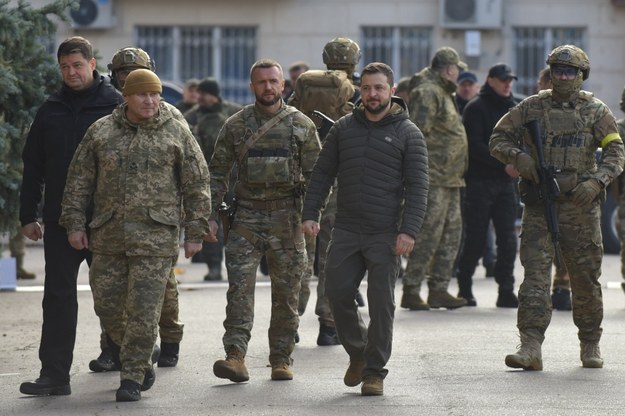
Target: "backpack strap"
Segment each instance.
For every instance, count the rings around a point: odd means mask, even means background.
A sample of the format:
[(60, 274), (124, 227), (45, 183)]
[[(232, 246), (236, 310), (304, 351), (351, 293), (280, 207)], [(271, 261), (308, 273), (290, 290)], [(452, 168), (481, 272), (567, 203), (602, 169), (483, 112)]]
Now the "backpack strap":
[(287, 105), (275, 116), (262, 125), (252, 136), (247, 139), (238, 155), (238, 164), (240, 165), (248, 150), (252, 148), (255, 142), (262, 137), (265, 133), (279, 122), (284, 118), (290, 114), (294, 113), (298, 110), (293, 107)]

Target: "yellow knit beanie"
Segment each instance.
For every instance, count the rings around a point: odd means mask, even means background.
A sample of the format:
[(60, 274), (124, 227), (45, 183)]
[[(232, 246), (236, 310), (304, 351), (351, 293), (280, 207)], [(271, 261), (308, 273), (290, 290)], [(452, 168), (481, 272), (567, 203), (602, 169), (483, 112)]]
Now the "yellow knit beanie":
[(127, 96), (139, 93), (153, 93), (155, 92), (162, 93), (162, 84), (158, 76), (153, 72), (147, 69), (136, 69), (131, 72), (126, 79), (124, 85), (122, 92), (124, 96)]

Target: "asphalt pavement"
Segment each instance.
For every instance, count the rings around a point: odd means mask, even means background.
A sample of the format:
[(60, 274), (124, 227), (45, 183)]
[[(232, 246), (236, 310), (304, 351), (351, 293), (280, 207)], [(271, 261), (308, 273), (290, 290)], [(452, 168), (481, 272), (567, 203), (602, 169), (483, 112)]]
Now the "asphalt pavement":
[[(504, 355), (515, 352), (519, 342), (516, 327), (516, 310), (496, 308), (497, 286), (493, 279), (484, 277), (484, 268), (477, 269), (474, 285), (478, 306), (451, 311), (439, 310), (412, 312), (397, 308), (392, 355), (387, 367), (389, 371), (382, 397), (361, 397), (359, 388), (346, 387), (342, 380), (349, 359), (341, 346), (321, 347), (316, 345), (318, 325), (314, 310), (316, 281), (306, 313), (301, 317), (300, 330), (301, 341), (295, 348), (294, 381), (270, 381), (267, 334), (270, 314), (270, 290), (268, 278), (259, 274), (256, 294), (255, 325), (246, 359), (250, 374), (250, 382), (238, 384), (216, 378), (212, 372), (213, 361), (225, 357), (221, 341), (225, 311), (227, 283), (223, 282), (203, 283), (206, 266), (181, 259), (177, 266), (180, 289), (181, 320), (186, 324), (179, 365), (175, 368), (156, 368), (157, 382), (137, 403), (115, 403), (115, 391), (119, 384), (119, 373), (91, 373), (87, 363), (99, 354), (99, 326), (88, 285), (88, 267), (81, 267), (79, 279), (79, 314), (78, 333), (71, 376), (72, 395), (56, 397), (30, 397), (19, 394), (19, 383), (36, 379), (39, 371), (38, 349), (41, 326), (41, 306), (44, 264), (42, 245), (30, 245), (25, 259), (28, 269), (37, 273), (35, 281), (18, 281), (17, 291), (0, 293), (0, 415), (233, 415), (621, 415), (625, 413), (625, 397), (623, 385), (625, 378), (625, 295), (620, 287), (620, 258), (609, 254), (604, 259), (602, 280), (604, 291), (605, 313), (601, 346), (605, 364), (604, 369), (583, 369), (579, 357), (579, 345), (570, 312), (555, 311), (543, 345), (544, 372), (525, 372), (506, 368)], [(522, 267), (516, 263), (517, 288), (522, 278)], [(399, 302), (402, 287), (399, 282), (395, 293)], [(452, 279), (450, 292), (455, 293), (457, 286)], [(367, 309), (361, 308), (366, 320)]]

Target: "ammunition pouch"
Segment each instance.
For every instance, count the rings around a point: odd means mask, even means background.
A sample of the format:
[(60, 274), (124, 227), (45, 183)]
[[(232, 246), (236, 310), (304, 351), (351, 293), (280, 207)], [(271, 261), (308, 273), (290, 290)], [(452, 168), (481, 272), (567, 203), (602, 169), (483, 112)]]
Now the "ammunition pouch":
[(572, 190), (576, 186), (578, 182), (577, 172), (573, 170), (574, 171), (567, 171), (563, 171), (555, 172), (555, 179), (558, 184), (559, 189), (561, 194), (566, 194)]

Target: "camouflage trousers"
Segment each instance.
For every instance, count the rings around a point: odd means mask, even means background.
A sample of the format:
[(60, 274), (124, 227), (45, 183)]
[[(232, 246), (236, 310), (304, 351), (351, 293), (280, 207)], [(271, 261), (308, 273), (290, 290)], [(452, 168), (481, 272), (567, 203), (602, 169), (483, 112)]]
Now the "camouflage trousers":
[[(570, 276), (572, 298), (573, 320), (578, 329), (578, 337), (583, 342), (598, 342), (602, 333), (601, 323), (603, 316), (602, 290), (599, 281), (603, 252), (600, 224), (600, 205), (598, 201), (593, 202), (591, 206), (578, 207), (568, 201), (563, 201), (557, 204), (560, 233), (560, 242), (563, 259)], [(532, 329), (544, 334), (551, 320), (552, 308), (550, 294), (551, 274), (554, 250), (550, 234), (548, 233), (542, 205), (526, 205), (523, 214), (520, 253), (520, 260), (526, 272), (518, 294), (519, 302), (517, 324), (520, 331)]]
[[(16, 223), (15, 228), (9, 231), (8, 240), (8, 247), (10, 252), (10, 256), (16, 258), (18, 265), (23, 264), (23, 260), (25, 253), (25, 237), (21, 233), (21, 225), (18, 223)], [(0, 242), (0, 258), (4, 249), (2, 242)]]
[(246, 208), (240, 201), (233, 227), (229, 233), (225, 248), (226, 265), (229, 285), (227, 295), (226, 318), (223, 323), (225, 330), (223, 341), (226, 352), (233, 346), (246, 353), (254, 321), (254, 297), (257, 271), (262, 255), (266, 256), (270, 272), (271, 288), (271, 319), (268, 333), (270, 352), (269, 360), (271, 364), (292, 363), (291, 355), (294, 348), (294, 339), (299, 325), (298, 304), (302, 274), (307, 266), (307, 261), (304, 238), (301, 229), (301, 205), (271, 211)]
[(174, 257), (157, 257), (93, 254), (93, 259), (90, 269), (89, 278), (94, 300), (94, 308), (108, 336), (121, 348), (120, 355), (122, 367), (120, 376), (122, 380), (131, 380), (141, 384), (146, 370), (152, 365), (151, 356), (157, 336), (158, 327), (167, 281), (173, 267)]
[(405, 293), (419, 293), (422, 282), (426, 277), (430, 291), (447, 291), (452, 274), (455, 260), (460, 246), (462, 231), (462, 221), (460, 205), (460, 188), (449, 188), (433, 186), (429, 188), (426, 212), (422, 227), (416, 238), (414, 249), (409, 257), (403, 279), (403, 289)]
[[(174, 272), (174, 268), (172, 268), (169, 275), (166, 286), (163, 305), (161, 312), (159, 323), (159, 334), (162, 342), (171, 343), (180, 343), (182, 339), (184, 324), (179, 319), (179, 293), (177, 287), (177, 283), (176, 276)], [(100, 346), (102, 350), (108, 348), (106, 337), (106, 333), (102, 324), (101, 325), (102, 330), (100, 338)]]

